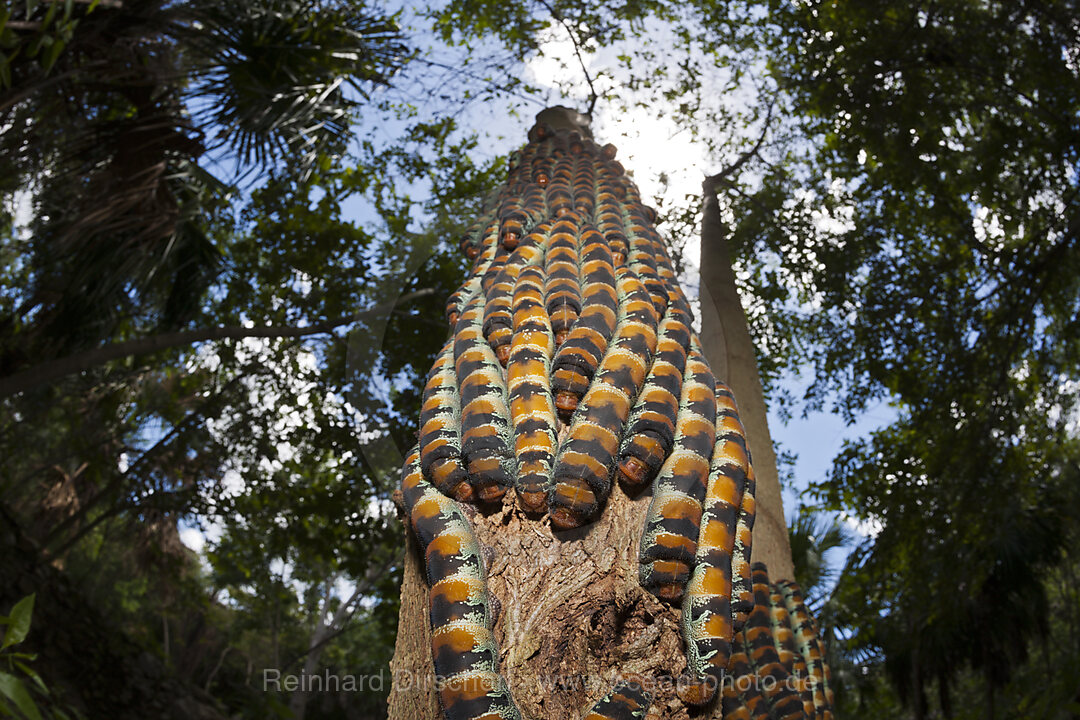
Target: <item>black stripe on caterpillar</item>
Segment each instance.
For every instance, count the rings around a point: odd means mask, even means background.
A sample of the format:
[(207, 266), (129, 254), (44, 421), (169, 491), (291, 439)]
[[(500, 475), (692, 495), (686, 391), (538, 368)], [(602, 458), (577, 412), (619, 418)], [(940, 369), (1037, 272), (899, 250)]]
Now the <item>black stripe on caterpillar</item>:
[(424, 480), (420, 469), (418, 448), (408, 454), (403, 472), (402, 492), (411, 527), (424, 557), (425, 571), (430, 588), (429, 614), (435, 675), (443, 680), (439, 687), (439, 698), (446, 720), (520, 720), (521, 716), (498, 669), (499, 652), (493, 631), (485, 569), (475, 534), (458, 505)]
[(562, 530), (577, 527), (593, 516), (606, 499), (609, 492), (620, 439), (633, 401), (643, 385), (649, 362), (655, 351), (657, 318), (653, 307), (638, 277), (626, 268), (620, 268), (617, 286), (619, 315), (613, 341), (600, 364), (596, 379), (588, 389), (570, 427), (569, 435), (562, 445), (553, 474), (553, 483), (548, 500), (551, 523)]

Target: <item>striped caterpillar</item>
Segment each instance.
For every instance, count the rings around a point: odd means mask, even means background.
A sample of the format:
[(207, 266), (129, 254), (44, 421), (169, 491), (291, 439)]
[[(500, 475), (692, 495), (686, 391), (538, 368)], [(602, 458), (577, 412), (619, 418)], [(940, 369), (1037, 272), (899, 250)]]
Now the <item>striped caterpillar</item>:
[(706, 496), (710, 473), (710, 462), (716, 437), (716, 382), (699, 350), (696, 346), (686, 364), (686, 371), (682, 388), (674, 446), (656, 479), (640, 547), (640, 584), (664, 600), (675, 601), (681, 599), (691, 568), (695, 561), (702, 514), (702, 502)]
[(408, 455), (403, 472), (402, 493), (412, 529), (425, 559), (425, 570), (430, 589), (429, 611), (432, 651), (436, 675), (443, 679), (439, 691), (440, 702), (447, 720), (522, 720), (505, 682), (498, 672), (498, 650), (493, 632), (485, 569), (478, 544), (468, 521), (454, 502), (440, 493), (423, 479), (418, 451), (415, 447)]
[(430, 373), (424, 392), (420, 419), (421, 433), (420, 437), (421, 465), (425, 478), (429, 479), (441, 492), (460, 501), (470, 501), (473, 495), (461, 457), (459, 426), (460, 420), (460, 405), (457, 388), (454, 360), (454, 341), (448, 341), (440, 353)]
[[(700, 533), (696, 550), (696, 563), (683, 601), (683, 622), (690, 673), (695, 680), (685, 693), (684, 700), (696, 704), (709, 703), (727, 668), (736, 621), (733, 603), (733, 577), (735, 573), (739, 524), (748, 495), (752, 499), (753, 489), (749, 481), (751, 469), (742, 428), (732, 408), (724, 408), (720, 403), (730, 397), (730, 390), (721, 383), (716, 383), (714, 393), (718, 408), (715, 417), (715, 446), (713, 450)], [(745, 549), (749, 558), (749, 543)]]
[(455, 369), (460, 390), (462, 454), (467, 464), (470, 481), (481, 501), (499, 500), (512, 483), (516, 468), (510, 444), (510, 424), (504, 384), (498, 361), (482, 333), (482, 295), (476, 295), (459, 317), (454, 338)]
[(484, 312), (483, 331), (500, 364), (505, 367), (509, 359), (512, 331), (511, 305), (515, 282), (522, 268), (536, 264), (541, 261), (548, 241), (549, 224), (545, 223), (539, 226), (526, 237), (525, 241), (516, 247), (489, 288)]

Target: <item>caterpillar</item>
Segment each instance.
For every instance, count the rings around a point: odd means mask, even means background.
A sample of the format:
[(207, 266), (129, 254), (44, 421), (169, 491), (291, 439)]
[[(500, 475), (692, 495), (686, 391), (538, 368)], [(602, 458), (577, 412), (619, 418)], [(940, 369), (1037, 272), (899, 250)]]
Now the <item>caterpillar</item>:
[(732, 680), (724, 682), (722, 704), (724, 720), (730, 717), (752, 720), (773, 720), (770, 714), (768, 702), (760, 688), (760, 680), (751, 668), (745, 645), (745, 638), (741, 632), (734, 636), (731, 648), (731, 658), (728, 665), (728, 675)]
[(472, 487), (468, 482), (468, 476), (462, 464), (459, 433), (460, 409), (454, 362), (454, 344), (451, 339), (441, 350), (428, 377), (423, 396), (420, 419), (421, 466), (423, 473), (441, 492), (462, 502), (472, 500)]
[(790, 615), (778, 586), (774, 584), (769, 587), (770, 613), (774, 640), (779, 659), (784, 668), (797, 684), (796, 690), (801, 700), (805, 717), (812, 718), (816, 712), (811, 689), (812, 681), (808, 676), (807, 662), (797, 648)]
[(524, 242), (517, 246), (488, 290), (484, 314), (483, 331), (501, 366), (506, 367), (510, 353), (510, 342), (512, 334), (511, 299), (517, 277), (522, 267), (536, 264), (542, 259), (548, 239), (549, 224), (543, 224), (527, 235)]
[(618, 306), (611, 252), (603, 237), (595, 227), (588, 225), (582, 228), (580, 240), (581, 251), (582, 311), (557, 353), (552, 365), (552, 383), (556, 407), (563, 421), (568, 423), (582, 396), (588, 388), (616, 326)]
[(581, 300), (577, 225), (572, 219), (564, 218), (555, 222), (551, 229), (548, 250), (545, 259), (547, 280), (545, 289), (546, 305), (556, 344), (561, 345), (565, 340), (570, 329), (576, 321), (581, 310)]
[(546, 509), (546, 494), (556, 447), (556, 421), (548, 374), (554, 345), (551, 325), (544, 307), (544, 273), (539, 267), (531, 266), (523, 269), (518, 277), (513, 298), (513, 333), (507, 379), (518, 469), (517, 490), (519, 501), (528, 511), (541, 512)]
[[(717, 398), (718, 438), (722, 437), (733, 444), (728, 446), (734, 453), (736, 447), (741, 447), (746, 457), (745, 483), (740, 502), (734, 537), (734, 549), (731, 562), (732, 580), (731, 602), (735, 632), (742, 629), (754, 604), (751, 579), (751, 558), (752, 532), (756, 517), (756, 478), (753, 467), (752, 458), (736, 408), (733, 394), (727, 385), (718, 382)], [(719, 428), (722, 421), (723, 429)]]
[(618, 467), (620, 478), (630, 493), (635, 492), (653, 480), (670, 451), (673, 444), (687, 356), (690, 344), (690, 320), (689, 309), (685, 304), (671, 303), (659, 327), (657, 349), (645, 384), (635, 404), (621, 449)]
[(639, 720), (645, 717), (652, 699), (651, 694), (645, 691), (640, 683), (630, 680), (620, 682), (605, 696), (587, 711), (583, 720)]
[(649, 361), (656, 348), (656, 313), (638, 277), (627, 268), (620, 268), (618, 281), (619, 315), (615, 338), (603, 359), (596, 380), (589, 389), (556, 461), (548, 503), (552, 524), (561, 529), (576, 528), (592, 516), (608, 494), (620, 438), (633, 401), (643, 385)]
[(793, 622), (796, 645), (807, 666), (816, 716), (827, 718), (832, 718), (833, 691), (829, 686), (828, 667), (824, 659), (824, 652), (816, 627), (805, 606), (800, 588), (794, 582), (780, 580), (777, 587)]
[(425, 570), (430, 589), (429, 611), (432, 651), (436, 675), (443, 680), (439, 688), (440, 703), (447, 720), (522, 720), (498, 668), (499, 652), (493, 632), (485, 569), (476, 537), (458, 505), (437, 491), (422, 476), (417, 447), (407, 457), (403, 471), (402, 492), (411, 527), (425, 559)]
[(687, 648), (688, 666), (693, 676), (700, 679), (686, 699), (697, 704), (708, 703), (712, 697), (710, 690), (721, 680), (730, 656), (732, 639), (734, 634), (733, 579), (739, 520), (749, 484), (750, 467), (738, 418), (723, 405), (730, 400), (730, 390), (718, 381), (713, 389), (717, 412), (715, 416), (715, 444), (710, 465), (708, 484), (696, 554), (696, 563), (683, 601), (683, 627)]
[(500, 499), (514, 477), (515, 465), (509, 442), (509, 415), (501, 372), (497, 359), (483, 335), (481, 324), (483, 295), (477, 295), (467, 305), (456, 326), (454, 352), (461, 406), (462, 454), (466, 461), (470, 481), (481, 501), (494, 501)]
[(752, 565), (752, 585), (755, 604), (748, 618), (744, 633), (749, 651), (749, 656), (758, 676), (771, 678), (772, 682), (763, 685), (772, 713), (779, 720), (796, 720), (803, 717), (802, 701), (791, 687), (790, 675), (781, 662), (777, 652), (772, 630), (772, 619), (770, 609), (770, 590), (767, 569), (761, 562)]
[(703, 503), (710, 478), (710, 460), (713, 456), (716, 437), (716, 398), (715, 380), (703, 356), (695, 348), (686, 364), (686, 374), (682, 387), (674, 446), (657, 477), (640, 545), (640, 585), (664, 600), (675, 601), (681, 599), (697, 550)]
[[(656, 249), (651, 236), (651, 227), (637, 219), (632, 221), (629, 228), (630, 240), (630, 251), (628, 257), (628, 261), (635, 270), (641, 274), (653, 302), (658, 312), (662, 313), (666, 307), (668, 298), (667, 288), (675, 284), (673, 278), (669, 281), (661, 278)], [(640, 218), (640, 214), (636, 216), (631, 208), (631, 218)]]

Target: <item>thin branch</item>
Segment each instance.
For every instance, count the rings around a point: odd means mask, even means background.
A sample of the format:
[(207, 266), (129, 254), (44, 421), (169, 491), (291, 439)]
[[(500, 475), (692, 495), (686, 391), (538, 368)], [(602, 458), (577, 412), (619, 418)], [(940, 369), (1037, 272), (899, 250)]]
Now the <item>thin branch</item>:
[(752, 158), (758, 155), (763, 145), (769, 130), (775, 105), (775, 98), (770, 101), (760, 134), (753, 147), (742, 153), (736, 161), (715, 174), (706, 178), (705, 183), (711, 192), (715, 192), (715, 185), (729, 182), (731, 176), (739, 170)]
[(591, 75), (588, 70), (583, 57), (577, 35), (565, 20), (547, 0), (538, 0), (550, 12), (552, 17), (565, 29), (574, 47), (574, 51), (587, 83), (590, 90), (589, 100), (587, 109), (584, 114), (591, 118), (594, 109), (598, 99), (598, 94)]
[(399, 298), (356, 313), (304, 327), (288, 326), (249, 327), (229, 326), (166, 333), (129, 341), (113, 343), (63, 358), (42, 363), (0, 379), (0, 399), (23, 392), (42, 384), (122, 358), (143, 355), (170, 348), (185, 346), (200, 342), (253, 337), (272, 338), (302, 337), (317, 334), (326, 334), (341, 326), (391, 312), (397, 306), (414, 299), (433, 294), (435, 289), (428, 288), (409, 293)]

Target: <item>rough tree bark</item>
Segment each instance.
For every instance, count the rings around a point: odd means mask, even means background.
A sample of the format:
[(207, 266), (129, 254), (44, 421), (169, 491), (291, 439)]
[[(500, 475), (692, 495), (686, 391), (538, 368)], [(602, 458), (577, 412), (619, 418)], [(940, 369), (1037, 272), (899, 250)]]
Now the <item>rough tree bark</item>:
[[(649, 720), (679, 720), (722, 717), (719, 703), (705, 711), (690, 711), (675, 694), (677, 679), (686, 671), (686, 657), (680, 627), (681, 607), (664, 604), (638, 585), (639, 542), (652, 492), (631, 498), (615, 487), (598, 521), (574, 531), (553, 531), (550, 521), (529, 518), (518, 509), (513, 492), (507, 494), (500, 510), (483, 514), (470, 505), (463, 506), (486, 553), (488, 589), (496, 602), (495, 631), (501, 653), (501, 670), (524, 717), (536, 720), (578, 720), (585, 709), (610, 689), (619, 674), (635, 674), (653, 685), (654, 699), (648, 715)], [(703, 287), (712, 291), (702, 303), (710, 339), (702, 338), (718, 378), (732, 385), (744, 416), (758, 469), (759, 522), (755, 530), (755, 558), (777, 565), (779, 579), (792, 577), (775, 466), (750, 339), (728, 263), (726, 276), (718, 265), (727, 256), (710, 253), (703, 261)], [(396, 652), (390, 667), (395, 681), (389, 700), (390, 720), (442, 720), (434, 684), (424, 564), (406, 520), (406, 551)], [(548, 116), (542, 119), (559, 128), (559, 119)], [(755, 393), (758, 397), (744, 399), (742, 393)], [(758, 556), (759, 535), (765, 547)]]

